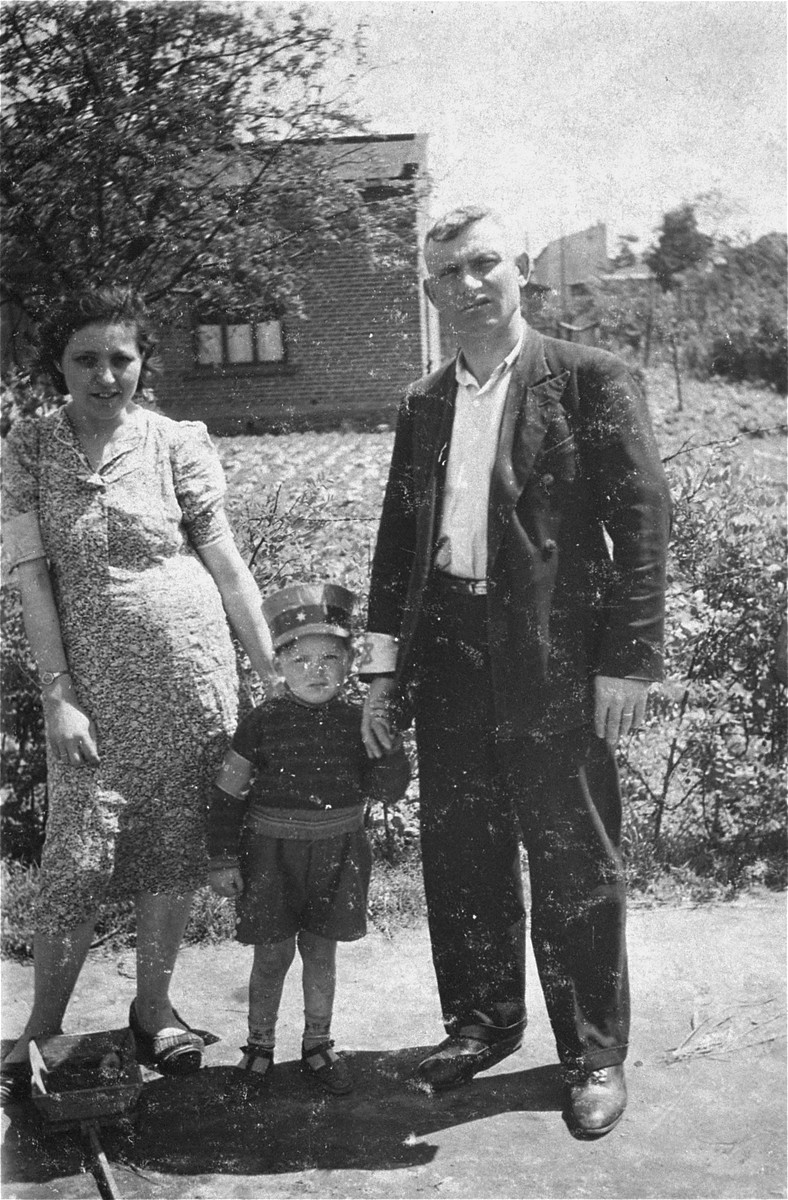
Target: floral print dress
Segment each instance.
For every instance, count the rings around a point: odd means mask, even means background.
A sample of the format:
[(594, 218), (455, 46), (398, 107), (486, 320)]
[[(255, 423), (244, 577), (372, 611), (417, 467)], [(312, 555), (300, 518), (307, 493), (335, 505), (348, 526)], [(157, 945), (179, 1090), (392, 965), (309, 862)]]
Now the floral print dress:
[(4, 471), (4, 506), (10, 566), (44, 556), (48, 561), (68, 664), (79, 702), (96, 723), (100, 765), (74, 767), (48, 756), (48, 813), (36, 928), (51, 935), (65, 932), (93, 915), (109, 891), (129, 898), (140, 891), (186, 893), (206, 879), (205, 816), (213, 779), (228, 746), (238, 713), (235, 656), (219, 591), (195, 550), (232, 536), (223, 509), (224, 475), (204, 424), (181, 422), (135, 407), (107, 461), (96, 472), (88, 462), (65, 408), (38, 420), (18, 422), (8, 435)]

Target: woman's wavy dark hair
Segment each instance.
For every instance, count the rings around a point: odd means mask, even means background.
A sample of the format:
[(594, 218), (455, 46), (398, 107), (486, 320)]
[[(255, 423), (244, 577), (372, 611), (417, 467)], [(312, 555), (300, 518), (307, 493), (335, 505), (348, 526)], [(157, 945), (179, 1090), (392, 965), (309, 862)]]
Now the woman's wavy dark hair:
[(153, 359), (158, 343), (153, 331), (152, 320), (142, 297), (129, 286), (99, 286), (67, 294), (53, 305), (40, 324), (38, 366), (49, 375), (59, 394), (67, 394), (65, 380), (59, 365), (70, 338), (81, 329), (90, 324), (122, 324), (134, 327), (142, 363), (137, 394), (149, 385), (158, 368)]

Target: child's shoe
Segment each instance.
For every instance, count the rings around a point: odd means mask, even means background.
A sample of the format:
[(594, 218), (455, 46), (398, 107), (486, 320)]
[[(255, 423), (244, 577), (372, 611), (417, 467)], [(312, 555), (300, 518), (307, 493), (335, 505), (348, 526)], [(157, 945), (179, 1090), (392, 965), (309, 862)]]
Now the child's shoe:
[(307, 1075), (311, 1076), (326, 1090), (336, 1095), (344, 1095), (353, 1090), (354, 1083), (349, 1069), (342, 1059), (333, 1051), (334, 1041), (327, 1041), (308, 1050), (302, 1047), (301, 1069)]
[(269, 1082), (274, 1064), (274, 1047), (264, 1047), (251, 1042), (240, 1048), (243, 1056), (237, 1068), (254, 1077), (255, 1081), (260, 1084)]

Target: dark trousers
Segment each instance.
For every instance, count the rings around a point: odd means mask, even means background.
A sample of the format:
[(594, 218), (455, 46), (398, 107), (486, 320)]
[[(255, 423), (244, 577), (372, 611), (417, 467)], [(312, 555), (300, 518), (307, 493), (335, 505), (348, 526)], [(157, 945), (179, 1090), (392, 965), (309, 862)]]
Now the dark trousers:
[(497, 1025), (525, 1024), (525, 913), (519, 857), (521, 835), (528, 855), (531, 890), (531, 934), (539, 975), (561, 1062), (593, 1069), (623, 1062), (628, 1044), (629, 1006), (625, 936), (625, 884), (620, 852), (621, 801), (616, 764), (610, 748), (586, 727), (545, 738), (498, 741), (486, 638), (486, 598), (452, 594), (430, 598), (421, 641), (421, 663), (416, 698), (416, 729), (420, 779), (422, 859), (434, 964), (447, 1031), (454, 1032), (481, 1011)]

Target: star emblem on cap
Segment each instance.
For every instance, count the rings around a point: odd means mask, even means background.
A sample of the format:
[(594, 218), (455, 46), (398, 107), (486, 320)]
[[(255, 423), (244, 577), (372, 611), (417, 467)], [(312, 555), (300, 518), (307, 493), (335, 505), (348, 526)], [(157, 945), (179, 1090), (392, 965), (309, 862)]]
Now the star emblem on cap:
[(303, 623), (306, 619), (306, 614), (302, 608), (296, 613), (296, 619), (299, 623)]

